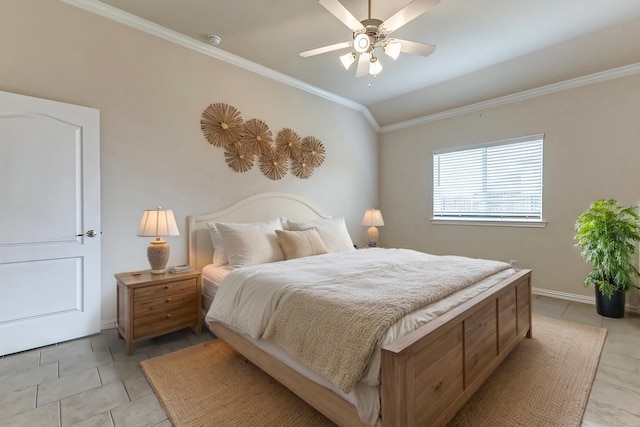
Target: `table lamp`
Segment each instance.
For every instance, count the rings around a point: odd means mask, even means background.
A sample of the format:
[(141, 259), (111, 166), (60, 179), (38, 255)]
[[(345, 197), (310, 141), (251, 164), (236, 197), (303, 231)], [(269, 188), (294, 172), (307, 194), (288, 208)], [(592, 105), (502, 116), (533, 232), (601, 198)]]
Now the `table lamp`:
[(166, 272), (166, 267), (170, 253), (170, 248), (167, 242), (162, 239), (162, 236), (176, 236), (180, 234), (176, 224), (175, 218), (172, 209), (164, 209), (159, 207), (156, 209), (150, 209), (144, 211), (138, 230), (137, 236), (144, 237), (157, 237), (150, 244), (147, 249), (147, 255), (151, 269), (151, 274), (162, 274)]
[(379, 236), (379, 232), (376, 226), (384, 226), (383, 218), (380, 210), (370, 209), (365, 212), (362, 222), (362, 225), (369, 226), (367, 231), (368, 235), (368, 247), (376, 247), (378, 240)]

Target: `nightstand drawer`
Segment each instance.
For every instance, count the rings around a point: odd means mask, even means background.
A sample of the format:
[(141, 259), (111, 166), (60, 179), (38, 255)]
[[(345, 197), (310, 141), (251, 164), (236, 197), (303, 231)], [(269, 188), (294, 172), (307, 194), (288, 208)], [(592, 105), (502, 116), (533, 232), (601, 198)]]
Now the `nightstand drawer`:
[(149, 335), (156, 335), (160, 332), (179, 328), (182, 326), (190, 326), (197, 322), (197, 313), (192, 305), (185, 307), (171, 311), (171, 312), (148, 316), (143, 318), (134, 320), (134, 330), (133, 339)]
[(135, 289), (134, 292), (134, 301), (138, 302), (149, 299), (162, 297), (191, 291), (196, 289), (196, 278), (165, 283), (152, 286), (147, 286)]
[(193, 291), (184, 293), (170, 295), (158, 298), (150, 299), (134, 303), (134, 318), (139, 319), (151, 315), (170, 313), (181, 308), (194, 307), (196, 303), (196, 293), (194, 289)]

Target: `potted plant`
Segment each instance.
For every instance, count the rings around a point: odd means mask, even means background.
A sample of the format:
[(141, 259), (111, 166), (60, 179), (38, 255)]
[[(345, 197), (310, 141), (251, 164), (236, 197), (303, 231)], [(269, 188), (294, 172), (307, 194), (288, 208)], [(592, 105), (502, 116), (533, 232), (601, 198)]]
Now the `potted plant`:
[(586, 277), (584, 283), (585, 287), (594, 284), (596, 293), (596, 305), (598, 314), (608, 317), (620, 318), (624, 317), (625, 299), (626, 291), (637, 287), (633, 281), (635, 277), (640, 277), (640, 273), (633, 263), (636, 244), (640, 239), (640, 217), (636, 206), (619, 206), (616, 200), (599, 200), (593, 203), (590, 208), (579, 216), (575, 224), (575, 237), (578, 246), (582, 247), (581, 256), (592, 266), (592, 270)]

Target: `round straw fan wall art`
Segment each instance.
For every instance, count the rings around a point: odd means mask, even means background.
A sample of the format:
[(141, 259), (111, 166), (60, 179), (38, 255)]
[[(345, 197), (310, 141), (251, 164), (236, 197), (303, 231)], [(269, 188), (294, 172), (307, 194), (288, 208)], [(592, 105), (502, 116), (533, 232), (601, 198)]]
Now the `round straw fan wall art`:
[(237, 172), (248, 172), (257, 162), (263, 174), (270, 179), (277, 180), (282, 178), (289, 172), (301, 179), (307, 179), (312, 175), (314, 170), (323, 164), (325, 157), (325, 147), (318, 138), (311, 136), (301, 138), (296, 132), (289, 128), (283, 128), (274, 135), (266, 123), (259, 119), (243, 120), (239, 111), (234, 107), (224, 103), (216, 103), (208, 106), (201, 115), (201, 128), (205, 138), (212, 146), (224, 149), (225, 160), (228, 166)]

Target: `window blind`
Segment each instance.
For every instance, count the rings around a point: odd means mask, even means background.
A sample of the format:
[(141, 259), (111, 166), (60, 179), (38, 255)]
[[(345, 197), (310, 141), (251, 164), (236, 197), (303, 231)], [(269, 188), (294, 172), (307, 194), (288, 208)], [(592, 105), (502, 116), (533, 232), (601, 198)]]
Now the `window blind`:
[(451, 150), (433, 151), (433, 219), (446, 219), (503, 221), (542, 220), (542, 163), (543, 135), (536, 135)]

